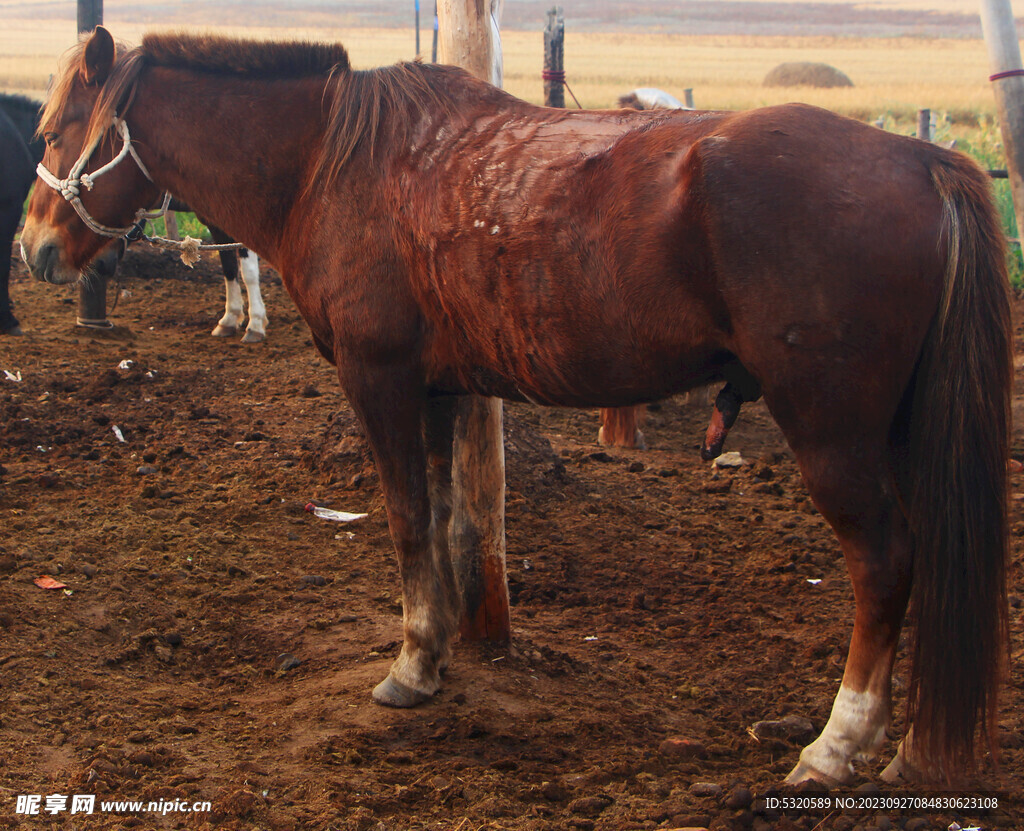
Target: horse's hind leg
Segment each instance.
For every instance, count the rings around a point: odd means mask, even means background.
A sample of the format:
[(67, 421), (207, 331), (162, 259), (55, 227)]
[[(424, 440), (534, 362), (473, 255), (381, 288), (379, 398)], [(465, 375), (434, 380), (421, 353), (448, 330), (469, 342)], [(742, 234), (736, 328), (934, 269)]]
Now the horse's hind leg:
[(854, 776), (853, 761), (868, 761), (877, 757), (891, 719), (891, 674), (910, 589), (911, 558), (907, 527), (894, 493), (884, 437), (873, 440), (852, 441), (821, 448), (794, 448), (806, 484), (818, 508), (834, 529), (843, 548), (854, 591), (856, 606), (855, 623), (842, 683), (826, 725), (819, 737), (804, 749), (787, 782), (794, 783), (810, 779), (842, 783)]
[(411, 369), (362, 366), (349, 372), (339, 364), (339, 374), (348, 398), (362, 421), (377, 463), (386, 505), (390, 530), (399, 560), (403, 592), (404, 639), (401, 653), (373, 694), (379, 704), (409, 708), (426, 700), (440, 688), (440, 674), (448, 664), (453, 634), (457, 630), (455, 585), (448, 545), (454, 398), (427, 399), (419, 393), (420, 380)]
[(220, 251), (220, 257), (225, 279), (225, 309), (224, 314), (211, 333), (213, 337), (229, 338), (236, 335), (243, 318), (243, 311), (241, 291), (239, 281), (238, 257), (235, 251)]
[(243, 248), (238, 251), (238, 259), (245, 288), (247, 293), (249, 318), (245, 334), (242, 339), (242, 343), (257, 343), (265, 340), (268, 321), (260, 289), (259, 259), (255, 253)]

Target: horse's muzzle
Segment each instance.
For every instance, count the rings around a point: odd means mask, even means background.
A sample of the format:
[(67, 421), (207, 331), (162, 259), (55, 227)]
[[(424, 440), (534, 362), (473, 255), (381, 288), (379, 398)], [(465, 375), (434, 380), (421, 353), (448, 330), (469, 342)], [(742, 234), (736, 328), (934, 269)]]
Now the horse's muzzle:
[(34, 278), (38, 280), (57, 285), (75, 283), (80, 277), (80, 272), (69, 268), (62, 263), (60, 249), (54, 243), (43, 243), (33, 252), (27, 251), (23, 241), (21, 246), (22, 256)]

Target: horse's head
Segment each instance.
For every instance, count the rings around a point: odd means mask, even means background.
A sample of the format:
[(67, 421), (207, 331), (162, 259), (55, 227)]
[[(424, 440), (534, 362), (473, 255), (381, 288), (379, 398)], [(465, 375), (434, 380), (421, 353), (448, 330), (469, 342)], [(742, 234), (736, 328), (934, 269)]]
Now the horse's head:
[(109, 32), (100, 26), (85, 43), (71, 49), (55, 82), (38, 127), (47, 145), (21, 237), (22, 256), (36, 278), (58, 284), (76, 282), (91, 261), (134, 223), (138, 207), (152, 204), (160, 197), (130, 145), (126, 128), (117, 109), (125, 106), (125, 90), (109, 79), (116, 66), (117, 50)]

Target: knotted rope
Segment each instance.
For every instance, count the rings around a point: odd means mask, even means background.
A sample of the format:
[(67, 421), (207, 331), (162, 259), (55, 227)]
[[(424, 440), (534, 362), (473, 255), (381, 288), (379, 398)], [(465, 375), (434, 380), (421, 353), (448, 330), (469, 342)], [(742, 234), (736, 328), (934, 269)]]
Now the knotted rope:
[(549, 82), (558, 83), (564, 86), (576, 104), (579, 109), (583, 109), (581, 105), (566, 80), (566, 74), (564, 70), (548, 70), (546, 69), (542, 71), (542, 80)]

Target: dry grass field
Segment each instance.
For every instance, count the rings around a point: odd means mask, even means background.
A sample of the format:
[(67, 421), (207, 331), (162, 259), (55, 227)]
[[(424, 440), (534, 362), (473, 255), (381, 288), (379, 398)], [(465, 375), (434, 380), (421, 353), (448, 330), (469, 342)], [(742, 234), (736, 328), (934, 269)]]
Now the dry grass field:
[[(579, 32), (567, 32), (566, 66), (569, 85), (584, 107), (611, 107), (621, 93), (637, 86), (658, 86), (682, 99), (685, 88), (693, 88), (697, 107), (741, 109), (799, 99), (863, 119), (873, 119), (886, 114), (909, 127), (919, 107), (950, 115), (955, 123), (973, 125), (994, 112), (984, 43), (972, 39), (734, 36), (701, 36), (666, 34)], [(47, 81), (62, 51), (75, 40), (73, 19), (18, 19), (15, 5), (8, 8), (0, 35), (0, 90), (44, 98)], [(259, 38), (302, 38), (339, 40), (347, 45), (355, 65), (365, 68), (414, 57), (414, 38), (412, 30), (314, 27), (301, 28), (220, 26), (218, 31)], [(540, 103), (542, 99), (542, 34), (508, 29), (503, 34), (506, 86), (515, 95)], [(780, 62), (799, 60), (827, 62), (846, 73), (856, 86), (838, 90), (763, 88), (763, 76)], [(153, 24), (122, 22), (108, 14), (109, 27), (122, 39), (136, 43)], [(430, 32), (422, 32), (422, 48), (429, 53)]]

